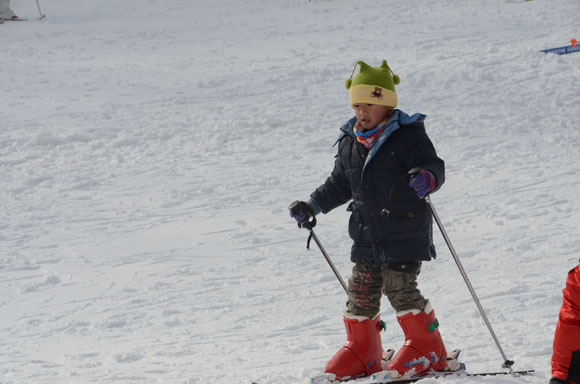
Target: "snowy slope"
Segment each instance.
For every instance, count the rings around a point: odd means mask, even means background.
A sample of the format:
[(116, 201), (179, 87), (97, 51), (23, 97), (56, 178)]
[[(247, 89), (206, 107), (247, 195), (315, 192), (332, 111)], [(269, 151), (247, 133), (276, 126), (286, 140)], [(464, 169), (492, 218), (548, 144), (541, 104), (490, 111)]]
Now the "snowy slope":
[[(357, 59), (378, 65), (384, 57), (402, 80), (398, 90), (401, 110), (428, 114), (427, 129), (447, 167), (447, 183), (432, 199), (506, 352), (519, 369), (537, 369), (536, 376), (520, 378), (443, 378), (436, 383), (547, 383), (551, 345), (566, 274), (580, 259), (580, 174), (579, 157), (580, 53), (560, 57), (537, 52), (541, 49), (565, 45), (578, 34), (578, 0), (511, 2), (503, 0), (394, 0), (390, 2), (301, 0), (200, 1), (196, 0), (101, 1), (41, 0), (46, 20), (0, 25), (0, 256), (0, 383), (304, 383), (345, 342), (342, 322), (345, 294), (316, 248), (305, 251), (306, 234), (290, 221), (286, 207), (294, 199), (305, 199), (325, 178), (333, 165), (338, 128), (350, 115), (344, 83)], [(447, 347), (464, 349), (462, 357), (472, 371), (497, 370), (502, 360), (441, 237), (436, 233), (439, 259), (424, 266), (419, 286), (436, 308)], [(347, 213), (341, 208), (319, 218), (317, 233), (346, 279), (350, 273)], [(389, 328), (383, 335), (384, 346), (398, 348), (404, 339), (386, 299), (381, 313)], [(33, 19), (38, 13), (35, 2), (11, 2), (18, 15)]]

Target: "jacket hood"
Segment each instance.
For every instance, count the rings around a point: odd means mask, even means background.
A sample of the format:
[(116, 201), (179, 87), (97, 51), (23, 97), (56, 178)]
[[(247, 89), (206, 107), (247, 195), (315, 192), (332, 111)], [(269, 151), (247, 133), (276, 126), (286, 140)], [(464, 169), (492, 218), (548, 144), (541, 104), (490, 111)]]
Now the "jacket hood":
[[(401, 110), (395, 109), (395, 112), (388, 122), (383, 131), (369, 151), (367, 158), (363, 167), (363, 176), (365, 170), (376, 154), (379, 150), (392, 134), (402, 126), (412, 125), (419, 125), (424, 130), (424, 124), (423, 122), (427, 115), (417, 113), (410, 116)], [(356, 136), (353, 131), (353, 129), (357, 121), (356, 117), (353, 117), (340, 128), (341, 132), (334, 145), (335, 146), (347, 135), (352, 137), (356, 142)]]
[[(424, 122), (426, 115), (418, 113), (411, 115), (411, 116), (401, 110), (395, 109), (393, 115), (389, 120), (383, 132), (379, 138), (380, 143), (384, 142), (391, 134), (401, 126), (413, 124), (420, 124), (424, 130), (423, 120)], [(347, 135), (356, 140), (356, 136), (354, 133), (353, 129), (357, 121), (357, 117), (353, 117), (340, 127), (340, 133), (336, 141), (333, 146), (340, 142)]]

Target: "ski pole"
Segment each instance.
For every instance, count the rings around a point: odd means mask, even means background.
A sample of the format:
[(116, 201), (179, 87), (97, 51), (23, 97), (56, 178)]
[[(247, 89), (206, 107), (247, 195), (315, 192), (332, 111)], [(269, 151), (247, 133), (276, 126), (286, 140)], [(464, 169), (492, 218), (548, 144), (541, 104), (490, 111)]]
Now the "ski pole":
[(40, 15), (39, 18), (40, 19), (44, 18), (45, 16), (42, 12), (40, 7), (39, 0), (36, 0), (37, 7)]
[[(429, 206), (437, 224), (454, 259), (467, 286), (478, 309), (482, 317), (504, 360), (501, 368), (508, 368), (512, 376), (517, 376), (517, 375), (512, 368), (514, 361), (508, 359), (506, 356), (486, 314), (468, 277), (446, 232), (442, 223), (432, 203), (429, 194), (423, 198)], [(412, 174), (416, 173), (415, 169), (408, 172)]]
[(328, 255), (326, 251), (318, 238), (318, 237), (314, 232), (312, 228), (307, 228), (310, 232), (310, 236), (312, 237), (322, 253), (332, 270), (344, 289), (347, 295), (347, 297), (349, 293), (348, 288), (345, 282), (334, 264)]
[[(307, 243), (307, 249), (309, 249), (310, 241), (313, 238), (323, 255), (348, 296), (349, 293), (348, 288), (344, 280), (341, 276), (338, 270), (332, 261), (313, 229), (316, 224), (316, 217), (312, 216), (310, 219), (301, 223), (302, 227), (308, 230), (310, 234)], [(289, 209), (291, 209), (294, 205), (299, 203), (296, 201), (290, 205)]]

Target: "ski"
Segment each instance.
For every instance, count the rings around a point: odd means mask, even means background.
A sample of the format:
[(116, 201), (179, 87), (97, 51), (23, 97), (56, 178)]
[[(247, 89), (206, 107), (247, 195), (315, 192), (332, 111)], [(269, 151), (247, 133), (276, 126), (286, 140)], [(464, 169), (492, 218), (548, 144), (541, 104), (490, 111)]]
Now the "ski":
[(429, 377), (439, 377), (448, 374), (458, 374), (465, 373), (466, 368), (465, 364), (459, 362), (460, 349), (453, 350), (447, 357), (448, 370), (415, 377), (407, 377), (401, 376), (395, 371), (388, 371), (387, 367), (396, 352), (392, 349), (388, 349), (383, 352), (381, 366), (384, 370), (366, 377), (358, 377), (346, 380), (335, 380), (336, 376), (330, 373), (324, 373), (314, 376), (310, 379), (311, 384), (329, 384), (348, 383), (350, 382), (358, 384), (380, 384), (393, 382), (398, 384), (411, 383)]
[[(417, 383), (424, 379), (437, 379), (443, 377), (453, 376), (460, 377), (473, 377), (496, 376), (505, 376), (513, 374), (507, 371), (501, 371), (483, 372), (471, 373), (464, 370), (460, 370), (458, 371), (448, 371), (436, 372), (414, 377), (391, 376), (392, 372), (386, 371), (380, 372), (372, 375), (366, 379), (360, 378), (352, 381), (353, 384), (404, 384)], [(329, 384), (347, 383), (350, 381), (332, 381), (328, 378), (324, 379), (321, 376), (318, 381), (311, 380), (312, 383)], [(530, 375), (534, 373), (534, 370), (522, 370), (518, 371), (514, 371), (513, 375), (517, 377), (518, 376)]]
[[(379, 373), (374, 375), (368, 380), (364, 382), (357, 382), (357, 384), (386, 384), (390, 383), (403, 384), (415, 383), (428, 378), (438, 378), (450, 376), (465, 377), (495, 376), (501, 376), (511, 375), (512, 373), (507, 371), (483, 372), (471, 373), (461, 370), (459, 371), (455, 371), (437, 372), (420, 376), (407, 378), (403, 377), (381, 377)], [(519, 371), (514, 371), (513, 376), (519, 376), (530, 375), (534, 373), (534, 370), (521, 370)]]
[[(391, 383), (398, 384), (408, 384), (420, 382), (422, 380), (432, 378), (436, 379), (449, 376), (466, 377), (504, 376), (513, 375), (516, 377), (535, 374), (535, 370), (521, 370), (512, 372), (504, 371), (495, 371), (471, 373), (464, 370), (457, 371), (453, 371), (437, 372), (420, 376), (407, 378), (405, 377), (394, 377), (382, 376), (380, 372), (371, 376), (364, 381), (361, 377), (352, 381), (353, 384), (387, 384)], [(318, 381), (311, 377), (311, 383), (330, 384), (347, 383), (351, 380), (343, 381), (332, 381), (329, 374), (325, 379), (322, 375), (318, 377)], [(259, 383), (253, 382), (251, 384), (257, 384)], [(386, 375), (388, 372), (382, 372)]]
[(417, 383), (424, 379), (433, 378), (435, 379), (450, 376), (464, 377), (495, 376), (502, 376), (513, 375), (514, 377), (534, 374), (535, 370), (503, 371), (477, 372), (474, 373), (468, 372), (464, 363), (459, 362), (460, 349), (453, 350), (447, 357), (448, 370), (427, 373), (422, 375), (409, 377), (399, 376), (397, 372), (387, 370), (388, 364), (394, 356), (395, 351), (392, 348), (384, 351), (381, 364), (383, 371), (378, 372), (367, 377), (358, 377), (349, 379), (337, 380), (335, 375), (330, 373), (321, 373), (310, 378), (311, 384), (387, 384), (391, 383), (396, 384), (404, 384)]
[[(465, 364), (459, 362), (460, 349), (454, 349), (447, 357), (447, 363), (448, 367), (446, 371), (433, 372), (423, 375), (412, 377), (399, 376), (396, 371), (382, 371), (372, 375), (365, 381), (359, 384), (376, 384), (391, 383), (391, 382), (399, 384), (409, 383), (413, 383), (426, 378), (436, 378), (451, 375), (466, 375), (466, 368)], [(397, 376), (393, 376), (394, 373)]]
[(6, 19), (0, 19), (0, 23), (5, 22), (15, 21), (20, 22), (28, 21), (33, 20), (41, 20), (47, 17), (46, 16), (45, 13), (38, 18), (34, 19), (24, 18)]

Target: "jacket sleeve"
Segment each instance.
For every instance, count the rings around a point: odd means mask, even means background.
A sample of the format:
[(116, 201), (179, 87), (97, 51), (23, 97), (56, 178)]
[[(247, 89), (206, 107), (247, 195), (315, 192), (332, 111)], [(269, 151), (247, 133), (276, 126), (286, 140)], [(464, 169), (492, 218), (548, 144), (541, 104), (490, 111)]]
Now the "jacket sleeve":
[(415, 126), (409, 126), (404, 128), (406, 138), (403, 143), (401, 158), (405, 166), (408, 170), (415, 168), (425, 169), (432, 173), (435, 178), (436, 184), (434, 191), (438, 190), (443, 184), (445, 180), (445, 165), (443, 160), (438, 157), (435, 149), (431, 141), (427, 135), (423, 127)]
[(553, 353), (551, 361), (552, 371), (552, 376), (559, 378), (568, 382), (580, 382), (580, 309), (577, 304), (580, 299), (580, 265), (569, 272), (565, 288), (563, 291), (563, 303), (561, 307), (555, 333), (553, 345)]
[(331, 174), (322, 185), (317, 188), (311, 195), (311, 200), (314, 200), (318, 205), (322, 213), (327, 213), (333, 209), (349, 201), (352, 197), (350, 182), (347, 176), (342, 162), (343, 160), (341, 155), (344, 149), (344, 140), (339, 143), (338, 155), (337, 154), (333, 170)]

